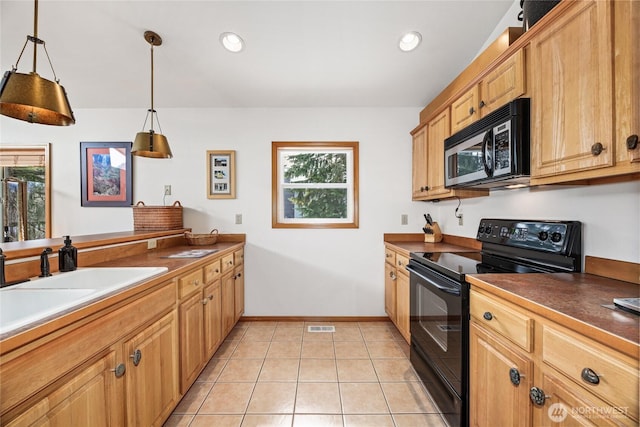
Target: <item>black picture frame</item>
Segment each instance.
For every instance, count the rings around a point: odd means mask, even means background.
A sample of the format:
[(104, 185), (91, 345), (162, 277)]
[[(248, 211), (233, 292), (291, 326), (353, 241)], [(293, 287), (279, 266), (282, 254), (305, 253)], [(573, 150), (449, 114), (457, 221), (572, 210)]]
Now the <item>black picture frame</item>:
[(132, 167), (131, 142), (80, 142), (81, 178), (81, 206), (86, 207), (126, 207), (132, 205)]

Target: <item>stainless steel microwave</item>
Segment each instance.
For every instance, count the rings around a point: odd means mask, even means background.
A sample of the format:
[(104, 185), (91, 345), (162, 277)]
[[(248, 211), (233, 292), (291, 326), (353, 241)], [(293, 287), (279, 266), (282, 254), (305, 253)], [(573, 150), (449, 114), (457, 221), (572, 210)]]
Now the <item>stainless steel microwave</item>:
[(530, 100), (526, 98), (519, 98), (505, 105), (451, 136), (445, 140), (445, 186), (449, 188), (471, 187), (476, 188), (489, 188), (504, 187), (516, 184), (528, 184), (530, 172)]

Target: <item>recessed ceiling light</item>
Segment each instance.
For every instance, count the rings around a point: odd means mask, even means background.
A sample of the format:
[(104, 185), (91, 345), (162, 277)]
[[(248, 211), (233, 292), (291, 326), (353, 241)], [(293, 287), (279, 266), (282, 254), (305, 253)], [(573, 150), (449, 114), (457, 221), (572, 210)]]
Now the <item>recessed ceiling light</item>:
[(416, 31), (412, 31), (406, 33), (401, 37), (398, 45), (400, 49), (405, 52), (411, 51), (417, 48), (421, 41), (421, 34)]
[(220, 35), (220, 41), (225, 48), (229, 51), (235, 53), (242, 51), (244, 47), (244, 42), (242, 38), (236, 34), (231, 32), (225, 32)]

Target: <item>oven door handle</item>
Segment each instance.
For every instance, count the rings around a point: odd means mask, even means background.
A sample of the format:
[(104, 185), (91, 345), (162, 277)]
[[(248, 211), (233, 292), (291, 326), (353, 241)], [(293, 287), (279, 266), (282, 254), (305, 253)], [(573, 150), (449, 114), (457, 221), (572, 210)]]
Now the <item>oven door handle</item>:
[(405, 268), (411, 273), (416, 275), (434, 287), (443, 292), (458, 296), (462, 295), (461, 294), (461, 287), (447, 286), (441, 283), (439, 283), (430, 278), (425, 276), (421, 272), (414, 268), (409, 265), (408, 264)]

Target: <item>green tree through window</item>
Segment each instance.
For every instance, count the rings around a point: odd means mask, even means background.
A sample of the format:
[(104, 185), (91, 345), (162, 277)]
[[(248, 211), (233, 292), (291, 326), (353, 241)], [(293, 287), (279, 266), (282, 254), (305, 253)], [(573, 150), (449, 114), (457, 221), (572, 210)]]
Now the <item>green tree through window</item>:
[(357, 142), (340, 143), (336, 142), (303, 142), (299, 143), (289, 142), (273, 142), (273, 172), (274, 192), (273, 196), (274, 210), (273, 227), (321, 228), (334, 227), (357, 228), (357, 169), (358, 147)]

